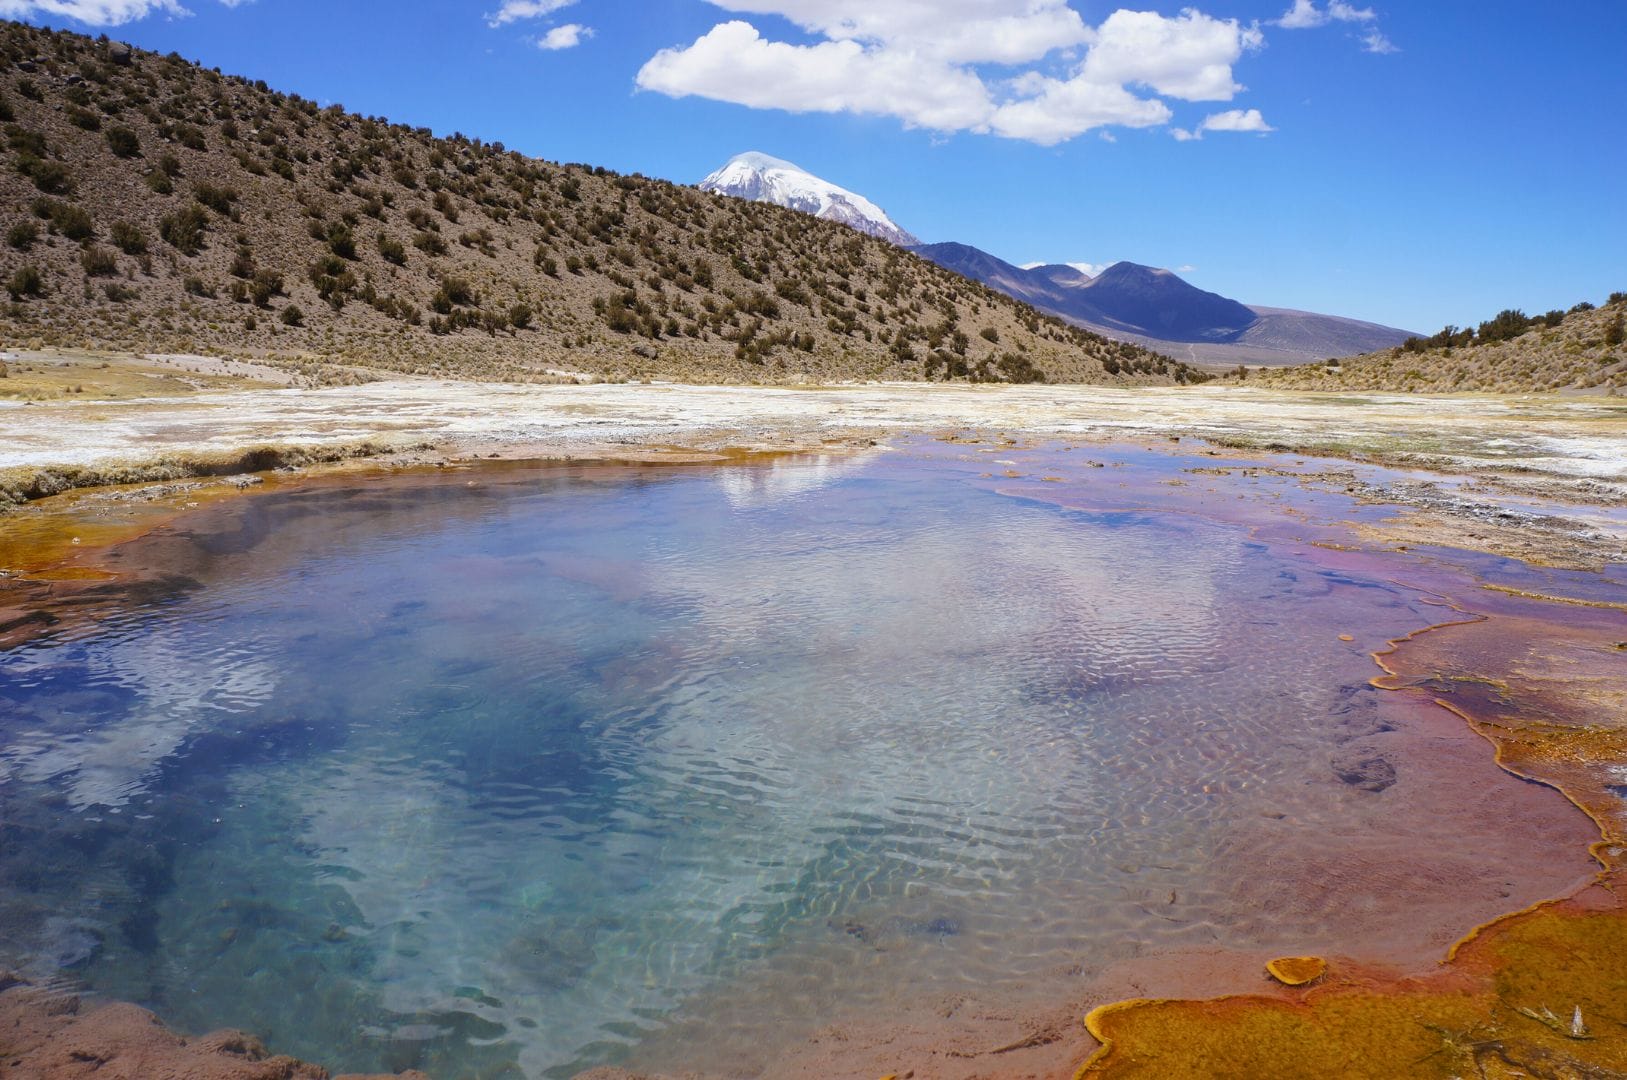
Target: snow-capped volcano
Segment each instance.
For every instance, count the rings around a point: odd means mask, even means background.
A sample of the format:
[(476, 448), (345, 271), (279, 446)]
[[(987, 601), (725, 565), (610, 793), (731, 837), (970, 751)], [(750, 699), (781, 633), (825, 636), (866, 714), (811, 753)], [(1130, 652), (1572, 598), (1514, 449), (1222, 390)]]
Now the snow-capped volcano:
[(771, 203), (837, 222), (904, 247), (916, 246), (920, 241), (894, 223), (882, 209), (864, 197), (815, 176), (793, 164), (758, 152), (749, 152), (737, 156), (699, 183), (700, 189), (748, 200)]

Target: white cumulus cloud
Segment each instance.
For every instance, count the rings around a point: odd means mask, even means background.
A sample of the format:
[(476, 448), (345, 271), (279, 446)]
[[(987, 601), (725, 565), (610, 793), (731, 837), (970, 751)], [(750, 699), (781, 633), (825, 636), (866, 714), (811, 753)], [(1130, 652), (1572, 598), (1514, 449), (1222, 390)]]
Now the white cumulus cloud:
[(1361, 9), (1340, 0), (1331, 0), (1325, 9), (1318, 9), (1313, 0), (1295, 0), (1292, 8), (1276, 21), (1276, 25), (1289, 29), (1307, 29), (1321, 26), (1333, 21), (1352, 23), (1372, 22), (1377, 16), (1373, 9)]
[(92, 26), (114, 26), (134, 21), (155, 13), (165, 13), (175, 17), (192, 14), (176, 0), (0, 0), (0, 17), (18, 19), (41, 17), (65, 18)]
[(1384, 34), (1376, 28), (1367, 32), (1362, 38), (1364, 51), (1376, 54), (1384, 55), (1397, 53), (1401, 50)]
[(992, 109), (987, 89), (976, 75), (946, 63), (888, 49), (868, 49), (855, 40), (830, 40), (807, 46), (765, 40), (749, 22), (731, 21), (717, 26), (688, 47), (662, 50), (638, 73), (638, 86), (675, 96), (695, 95), (758, 108), (805, 112), (846, 112), (896, 116), (910, 124), (942, 130), (986, 130)]
[(1267, 133), (1276, 130), (1267, 123), (1258, 109), (1231, 110), (1207, 116), (1200, 127), (1206, 131)]
[(1092, 34), (1080, 16), (1063, 0), (784, 0), (710, 0), (715, 6), (737, 14), (778, 14), (807, 31), (837, 41), (853, 41), (872, 46), (900, 46), (938, 60), (954, 62), (992, 62), (1014, 64), (1037, 60), (1057, 49), (1087, 43)]
[(520, 21), (544, 17), (573, 4), (576, 0), (504, 0), (498, 10), (486, 17), (489, 26), (495, 28)]
[(1228, 101), (1243, 88), (1233, 80), (1232, 67), (1247, 50), (1261, 46), (1264, 38), (1257, 29), (1240, 27), (1236, 20), (1220, 20), (1189, 9), (1173, 20), (1152, 12), (1116, 11), (1103, 23), (1087, 57), (1080, 77), (1099, 84), (1134, 84), (1147, 86), (1159, 93), (1187, 101)]
[(1236, 109), (1209, 115), (1192, 130), (1173, 128), (1170, 133), (1179, 141), (1195, 141), (1201, 139), (1204, 133), (1209, 131), (1220, 132), (1267, 133), (1277, 130), (1268, 124), (1259, 109)]
[(1028, 85), (1036, 92), (1031, 96), (995, 108), (986, 126), (975, 130), (989, 130), (1008, 138), (1023, 139), (1047, 146), (1063, 142), (1091, 129), (1111, 125), (1134, 128), (1158, 126), (1168, 122), (1174, 114), (1164, 102), (1137, 96), (1120, 84), (1096, 82), (1083, 76), (1062, 80), (1041, 77)]
[(579, 24), (566, 24), (553, 28), (537, 40), (537, 46), (546, 51), (556, 51), (573, 48), (594, 35), (593, 29)]
[(1243, 88), (1234, 78), (1233, 65), (1264, 40), (1257, 29), (1188, 9), (1172, 19), (1152, 12), (1116, 11), (1094, 28), (1063, 0), (713, 0), (713, 5), (737, 15), (779, 15), (818, 40), (808, 43), (771, 40), (745, 18), (721, 23), (689, 45), (660, 50), (638, 73), (637, 86), (676, 97), (697, 96), (759, 108), (803, 112), (847, 112), (895, 117), (911, 127), (993, 134), (1051, 145), (1106, 126), (1151, 127), (1169, 123), (1174, 114), (1164, 98), (1186, 101), (1231, 101)]
[(1288, 29), (1310, 29), (1336, 22), (1353, 24), (1351, 37), (1356, 37), (1358, 31), (1363, 50), (1370, 53), (1385, 54), (1400, 52), (1399, 48), (1375, 25), (1377, 14), (1372, 8), (1359, 8), (1343, 0), (1329, 0), (1325, 9), (1318, 8), (1314, 0), (1294, 0), (1294, 5), (1273, 24)]

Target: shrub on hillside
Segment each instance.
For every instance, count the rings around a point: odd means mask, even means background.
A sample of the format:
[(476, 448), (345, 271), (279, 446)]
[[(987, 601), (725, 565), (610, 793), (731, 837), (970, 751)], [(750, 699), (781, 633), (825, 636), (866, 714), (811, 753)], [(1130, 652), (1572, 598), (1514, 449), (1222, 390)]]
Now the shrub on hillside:
[(89, 213), (79, 206), (56, 200), (42, 199), (33, 203), (33, 211), (37, 217), (47, 219), (58, 233), (71, 240), (79, 242), (92, 238), (95, 233), (93, 222)]
[(111, 151), (116, 157), (127, 159), (141, 156), (141, 143), (136, 133), (128, 127), (117, 126), (107, 129), (106, 138)]
[(116, 255), (112, 251), (92, 245), (85, 248), (81, 254), (81, 264), (86, 275), (94, 277), (100, 276), (105, 277), (116, 276), (118, 268)]
[(472, 306), (476, 300), (473, 288), (465, 279), (457, 277), (449, 277), (444, 279), (431, 301), (431, 308), (440, 314), (448, 314), (456, 307)]
[(284, 287), (284, 280), (281, 274), (271, 270), (262, 269), (256, 272), (250, 285), (250, 294), (255, 305), (263, 308), (269, 306), (270, 299), (283, 293)]
[(17, 269), (8, 281), (7, 287), (13, 300), (21, 300), (25, 298), (42, 296), (44, 292), (44, 277), (38, 267), (31, 264), (25, 264)]
[(9, 229), (7, 236), (8, 245), (15, 250), (29, 251), (39, 238), (39, 230), (37, 225), (32, 221), (25, 220), (16, 224)]
[(194, 256), (202, 249), (208, 222), (207, 214), (199, 204), (194, 203), (164, 217), (160, 222), (160, 237), (184, 255)]
[(1514, 339), (1526, 333), (1530, 328), (1532, 320), (1521, 311), (1514, 309), (1505, 309), (1492, 319), (1480, 324), (1476, 335), (1481, 343), (1492, 343)]
[(406, 248), (401, 242), (381, 232), (377, 238), (377, 248), (380, 254), (387, 262), (400, 266), (405, 264), (407, 260)]
[(125, 221), (114, 222), (110, 229), (110, 238), (115, 245), (127, 255), (139, 255), (147, 252), (147, 239), (139, 228)]
[(46, 194), (64, 194), (71, 193), (75, 187), (71, 171), (63, 163), (38, 157), (27, 153), (19, 155), (16, 165), (17, 171), (31, 180), (37, 189)]
[(1027, 356), (1009, 352), (1002, 355), (997, 364), (1000, 373), (1007, 381), (1015, 383), (1042, 383), (1046, 381), (1046, 375), (1037, 368)]
[(356, 258), (356, 249), (353, 231), (345, 224), (336, 224), (328, 230), (326, 239), (330, 252), (341, 259), (352, 260)]
[(238, 191), (228, 186), (220, 186), (205, 182), (198, 182), (193, 189), (193, 194), (198, 203), (223, 216), (230, 216), (233, 211), (233, 206), (239, 197)]

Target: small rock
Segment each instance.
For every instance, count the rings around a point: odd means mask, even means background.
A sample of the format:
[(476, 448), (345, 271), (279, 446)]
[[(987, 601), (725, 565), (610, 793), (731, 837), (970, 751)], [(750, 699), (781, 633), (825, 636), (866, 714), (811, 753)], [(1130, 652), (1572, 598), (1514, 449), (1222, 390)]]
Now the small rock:
[(1371, 792), (1381, 792), (1396, 783), (1397, 774), (1394, 765), (1383, 755), (1357, 750), (1336, 754), (1330, 761), (1333, 771), (1345, 783)]

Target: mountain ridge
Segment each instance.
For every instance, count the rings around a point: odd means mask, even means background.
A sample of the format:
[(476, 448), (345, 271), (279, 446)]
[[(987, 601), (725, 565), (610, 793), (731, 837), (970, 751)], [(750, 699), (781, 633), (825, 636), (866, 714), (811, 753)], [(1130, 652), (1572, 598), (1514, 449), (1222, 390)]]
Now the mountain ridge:
[(1201, 380), (1199, 373), (1150, 351), (1094, 335), (833, 222), (769, 205), (722, 198), (665, 181), (527, 157), (493, 143), (345, 112), (169, 56), (68, 32), (0, 22), (0, 282), (11, 295), (0, 307), (0, 340), (32, 345), (180, 354), (204, 352), (307, 366), (321, 379), (366, 378), (368, 369), (444, 377), (550, 381), (570, 375), (775, 383), (860, 379), (1098, 382), (1115, 386)]
[(1389, 348), (1413, 336), (1409, 331), (1343, 317), (1240, 302), (1194, 287), (1174, 272), (1127, 262), (1115, 263), (1093, 278), (1064, 263), (1022, 268), (969, 245), (953, 242), (918, 246), (912, 250), (923, 257), (1068, 320), (1072, 324), (1120, 340), (1127, 340), (1201, 366), (1234, 366), (1240, 363), (1281, 366)]
[(739, 199), (773, 204), (841, 223), (894, 243), (928, 260), (1095, 333), (1210, 366), (1244, 363), (1291, 364), (1392, 346), (1412, 335), (1409, 331), (1336, 316), (1246, 304), (1193, 286), (1172, 271), (1122, 260), (1093, 277), (1066, 263), (1021, 267), (973, 246), (956, 242), (922, 244), (869, 199), (831, 183), (787, 161), (751, 150), (734, 158), (700, 182), (700, 189)]

